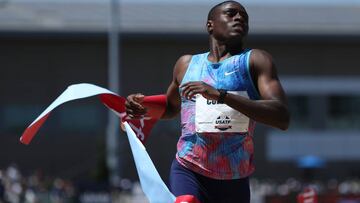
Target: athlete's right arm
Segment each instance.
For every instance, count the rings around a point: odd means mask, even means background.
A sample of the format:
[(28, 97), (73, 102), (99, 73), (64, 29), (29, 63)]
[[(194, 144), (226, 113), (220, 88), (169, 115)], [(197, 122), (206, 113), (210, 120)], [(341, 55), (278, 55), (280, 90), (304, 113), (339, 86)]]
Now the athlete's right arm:
[(179, 92), (179, 87), (187, 69), (192, 57), (191, 55), (184, 55), (178, 59), (174, 67), (172, 81), (167, 90), (166, 96), (167, 98), (167, 103), (166, 110), (162, 117), (162, 119), (168, 119), (173, 118), (179, 114), (181, 107), (181, 98)]
[[(181, 101), (178, 89), (184, 75), (192, 57), (191, 55), (184, 55), (178, 59), (174, 67), (172, 81), (169, 86), (166, 93), (167, 101), (166, 109), (163, 115), (162, 114), (162, 119), (169, 119), (175, 117), (180, 111), (181, 105)], [(127, 97), (126, 104), (126, 110), (127, 114), (131, 117), (138, 117), (146, 113), (145, 107), (141, 104), (145, 95), (139, 94), (132, 94)]]

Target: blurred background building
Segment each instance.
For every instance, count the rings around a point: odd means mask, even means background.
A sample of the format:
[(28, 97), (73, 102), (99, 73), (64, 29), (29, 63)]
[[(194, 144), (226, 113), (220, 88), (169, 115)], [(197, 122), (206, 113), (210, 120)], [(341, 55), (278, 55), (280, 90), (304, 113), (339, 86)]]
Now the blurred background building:
[[(290, 129), (284, 132), (259, 124), (255, 136), (255, 160), (257, 169), (253, 177), (254, 193), (273, 194), (275, 199), (267, 198), (267, 202), (290, 202), (296, 199), (276, 199), (279, 195), (288, 198), (291, 191), (300, 191), (299, 184), (319, 182), (317, 188), (332, 188), (342, 194), (360, 195), (360, 153), (360, 0), (328, 1), (323, 0), (305, 1), (288, 1), (282, 0), (260, 1), (241, 0), (250, 15), (250, 31), (246, 46), (266, 50), (272, 54), (275, 60), (280, 78), (288, 96), (292, 119)], [(107, 120), (107, 111), (95, 98), (69, 103), (56, 110), (30, 146), (24, 146), (18, 141), (23, 130), (69, 85), (82, 82), (91, 83), (104, 87), (108, 87), (108, 37), (110, 2), (103, 0), (0, 0), (0, 163), (0, 179), (5, 180), (6, 169), (16, 166), (24, 176), (29, 178), (36, 174), (53, 178), (53, 189), (62, 186), (71, 195), (74, 186), (77, 191), (96, 190), (108, 190), (107, 182), (105, 131)], [(164, 93), (171, 80), (173, 66), (180, 55), (208, 51), (208, 40), (205, 26), (207, 13), (211, 7), (220, 1), (207, 1), (133, 0), (121, 0), (120, 5), (120, 77), (121, 94), (125, 96), (130, 93), (141, 92), (147, 95)], [(170, 164), (175, 154), (177, 140), (180, 133), (179, 120), (158, 122), (146, 146), (162, 178), (167, 181)], [(120, 149), (122, 186), (126, 188), (128, 183), (137, 181), (136, 171), (125, 136), (121, 132), (119, 141), (124, 143)], [(99, 196), (100, 200), (108, 201), (108, 196)], [(257, 200), (255, 196), (253, 202), (264, 202), (264, 198)], [(2, 191), (0, 183), (0, 203)], [(80, 199), (85, 202), (86, 197)]]

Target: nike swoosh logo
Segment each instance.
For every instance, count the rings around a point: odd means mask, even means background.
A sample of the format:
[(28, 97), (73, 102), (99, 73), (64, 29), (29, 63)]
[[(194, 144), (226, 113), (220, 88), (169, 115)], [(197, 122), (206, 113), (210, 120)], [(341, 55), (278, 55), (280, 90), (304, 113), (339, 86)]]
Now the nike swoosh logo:
[(225, 72), (224, 75), (227, 76), (232, 74), (236, 72), (237, 71), (239, 70), (235, 70), (230, 72)]

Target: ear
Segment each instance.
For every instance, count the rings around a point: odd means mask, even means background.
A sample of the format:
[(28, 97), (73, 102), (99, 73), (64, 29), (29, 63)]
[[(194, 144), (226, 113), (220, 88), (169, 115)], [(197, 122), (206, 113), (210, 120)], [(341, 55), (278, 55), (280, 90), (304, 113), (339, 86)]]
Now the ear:
[(213, 30), (213, 21), (212, 20), (208, 20), (206, 24), (207, 30), (209, 34), (211, 34)]

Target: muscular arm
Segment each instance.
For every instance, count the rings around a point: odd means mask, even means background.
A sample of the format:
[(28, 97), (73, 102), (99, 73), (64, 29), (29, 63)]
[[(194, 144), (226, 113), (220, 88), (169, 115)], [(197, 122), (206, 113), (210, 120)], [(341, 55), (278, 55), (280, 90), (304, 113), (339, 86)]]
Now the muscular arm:
[[(181, 105), (181, 100), (178, 89), (183, 77), (190, 62), (192, 55), (185, 55), (180, 57), (176, 63), (174, 68), (172, 81), (168, 88), (166, 95), (167, 97), (167, 102), (166, 109), (163, 115), (162, 114), (162, 119), (167, 119), (175, 117), (180, 111)], [(137, 93), (139, 94), (132, 94), (128, 96), (125, 104), (126, 106), (126, 111), (129, 116), (135, 118), (139, 117), (146, 114), (147, 110), (142, 104), (144, 98), (143, 94)]]
[(229, 94), (226, 96), (224, 102), (231, 107), (241, 112), (251, 118), (259, 122), (284, 130), (288, 129), (290, 117), (288, 110), (286, 97), (284, 92), (278, 79), (275, 66), (270, 55), (264, 51), (258, 50), (253, 50), (250, 59), (250, 68), (253, 80), (257, 87), (261, 98), (258, 100), (251, 100), (237, 95)]
[(173, 77), (172, 81), (167, 90), (166, 97), (167, 95), (167, 103), (166, 110), (162, 117), (162, 119), (167, 119), (174, 118), (180, 112), (181, 104), (181, 99), (179, 93), (179, 86), (190, 62), (192, 56), (190, 55), (185, 55), (181, 57), (180, 57), (176, 63), (173, 72)]

